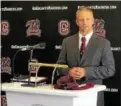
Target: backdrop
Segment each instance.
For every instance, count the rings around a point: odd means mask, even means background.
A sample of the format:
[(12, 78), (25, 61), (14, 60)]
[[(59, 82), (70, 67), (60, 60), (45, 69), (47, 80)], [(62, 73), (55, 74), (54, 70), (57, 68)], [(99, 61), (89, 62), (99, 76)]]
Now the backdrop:
[[(116, 67), (116, 72), (115, 76), (108, 79), (104, 80), (104, 84), (108, 87), (105, 91), (105, 106), (119, 106), (119, 97), (120, 99), (119, 90), (120, 64), (120, 60), (119, 56), (121, 52), (120, 42), (120, 21), (121, 17), (120, 16), (121, 12), (120, 9), (121, 5), (120, 2), (108, 2), (84, 1), (86, 2), (80, 1), (26, 1), (2, 1), (1, 11), (2, 15), (1, 20), (1, 48), (2, 52), (1, 57), (2, 71), (1, 76), (2, 74), (2, 82), (9, 82), (11, 78), (13, 73), (16, 74), (28, 75), (28, 63), (30, 56), (30, 51), (19, 51), (13, 61), (13, 57), (17, 51), (25, 47), (28, 47), (38, 43), (40, 43), (40, 47), (34, 50), (33, 55), (33, 60), (41, 62), (52, 63), (56, 63), (61, 47), (62, 40), (66, 37), (70, 36), (77, 33), (78, 29), (75, 22), (75, 13), (78, 8), (82, 6), (88, 6), (94, 10), (95, 22), (94, 28), (97, 34), (100, 34), (110, 40), (111, 44), (111, 49), (114, 55)], [(39, 73), (40, 76), (44, 76), (49, 78), (49, 82), (51, 77), (53, 68), (40, 68)], [(6, 106), (6, 99), (5, 92), (2, 92), (2, 106)], [(14, 63), (14, 68), (13, 66)]]

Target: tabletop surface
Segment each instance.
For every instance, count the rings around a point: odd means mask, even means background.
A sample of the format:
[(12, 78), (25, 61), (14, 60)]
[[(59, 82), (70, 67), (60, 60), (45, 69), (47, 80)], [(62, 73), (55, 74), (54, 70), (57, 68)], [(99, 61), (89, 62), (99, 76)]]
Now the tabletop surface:
[(91, 88), (84, 90), (63, 90), (55, 89), (54, 90), (53, 85), (49, 85), (49, 84), (41, 86), (31, 87), (29, 87), (21, 86), (22, 83), (18, 82), (15, 82), (11, 83), (2, 83), (1, 85), (2, 91), (14, 92), (18, 92), (31, 93), (42, 94), (53, 95), (68, 96), (79, 96), (95, 92), (102, 91), (106, 89), (106, 86), (104, 85), (96, 85), (92, 88)]

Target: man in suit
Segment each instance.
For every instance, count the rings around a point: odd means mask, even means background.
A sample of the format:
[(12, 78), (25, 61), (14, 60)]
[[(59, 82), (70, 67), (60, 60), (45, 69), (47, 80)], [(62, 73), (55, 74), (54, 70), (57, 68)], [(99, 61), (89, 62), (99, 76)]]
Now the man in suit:
[[(110, 43), (107, 39), (98, 35), (94, 32), (93, 27), (94, 21), (93, 12), (90, 8), (84, 7), (80, 8), (79, 8), (76, 13), (76, 24), (77, 24), (79, 28), (79, 32), (76, 34), (72, 36), (68, 37), (63, 40), (62, 47), (59, 57), (58, 62), (60, 64), (66, 64), (70, 67), (69, 68), (63, 69), (58, 71), (59, 75), (66, 75), (68, 74), (76, 80), (79, 84), (83, 83), (87, 81), (93, 82), (96, 84), (102, 84), (102, 80), (110, 77), (114, 75), (115, 71), (115, 66), (113, 54), (111, 50)], [(98, 102), (97, 106), (104, 106), (104, 100), (103, 102), (104, 96), (103, 98), (103, 93), (99, 93), (98, 96)]]

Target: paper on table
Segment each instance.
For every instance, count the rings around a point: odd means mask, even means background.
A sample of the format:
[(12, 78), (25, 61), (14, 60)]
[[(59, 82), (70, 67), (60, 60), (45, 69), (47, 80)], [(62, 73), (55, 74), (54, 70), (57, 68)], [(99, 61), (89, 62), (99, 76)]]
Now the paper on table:
[[(30, 80), (30, 82), (33, 82), (38, 81), (36, 82), (46, 81), (48, 79), (45, 77), (37, 77), (37, 80), (36, 77), (31, 77)], [(24, 79), (17, 79), (13, 78), (12, 81), (23, 82), (27, 82), (28, 80), (28, 78)]]

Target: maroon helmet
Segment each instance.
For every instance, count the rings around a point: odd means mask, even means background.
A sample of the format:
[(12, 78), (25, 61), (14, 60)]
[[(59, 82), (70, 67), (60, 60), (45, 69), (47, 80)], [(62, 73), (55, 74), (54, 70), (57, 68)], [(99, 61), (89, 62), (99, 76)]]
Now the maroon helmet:
[(55, 87), (57, 89), (71, 90), (82, 90), (94, 87), (94, 83), (90, 82), (85, 82), (87, 83), (81, 84), (82, 85), (77, 84), (76, 80), (74, 79), (68, 74), (68, 75), (61, 77), (59, 78), (61, 79), (58, 79), (56, 84)]

